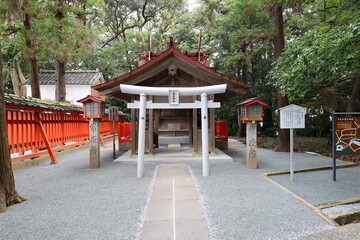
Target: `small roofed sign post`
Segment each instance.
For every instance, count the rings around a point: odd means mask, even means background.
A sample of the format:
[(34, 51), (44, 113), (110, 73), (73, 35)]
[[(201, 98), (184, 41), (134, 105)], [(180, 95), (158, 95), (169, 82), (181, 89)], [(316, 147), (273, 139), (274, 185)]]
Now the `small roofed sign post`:
[(109, 109), (109, 120), (112, 121), (112, 125), (113, 141), (113, 156), (114, 160), (116, 158), (115, 149), (115, 139), (116, 123), (119, 119), (119, 107), (115, 106), (110, 106)]
[(89, 127), (90, 137), (89, 135), (90, 143), (90, 169), (100, 168), (100, 124), (101, 119), (105, 114), (105, 105), (106, 101), (94, 96), (89, 95), (84, 98), (76, 101), (83, 104), (84, 117), (89, 119)]
[(294, 181), (293, 153), (294, 145), (293, 129), (305, 128), (305, 120), (306, 108), (294, 104), (290, 104), (290, 105), (280, 108), (280, 128), (283, 129), (290, 129), (290, 181)]
[(343, 112), (345, 113), (333, 113), (332, 118), (332, 145), (333, 167), (333, 181), (336, 181), (336, 155), (347, 155), (360, 154), (360, 112), (347, 112), (349, 113)]
[(239, 108), (239, 117), (241, 122), (246, 123), (246, 142), (247, 152), (246, 156), (247, 163), (247, 167), (251, 169), (257, 169), (257, 123), (262, 121), (263, 107), (269, 105), (257, 99), (259, 98), (254, 97), (246, 100), (238, 104)]

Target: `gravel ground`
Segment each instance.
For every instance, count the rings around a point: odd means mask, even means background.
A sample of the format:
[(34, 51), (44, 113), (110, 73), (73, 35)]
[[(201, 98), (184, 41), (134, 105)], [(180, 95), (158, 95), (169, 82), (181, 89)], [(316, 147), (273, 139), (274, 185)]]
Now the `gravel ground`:
[(337, 180), (335, 183), (332, 179), (332, 171), (330, 170), (309, 172), (307, 173), (298, 173), (294, 174), (294, 182), (289, 182), (289, 175), (282, 175), (272, 176), (270, 177), (299, 196), (305, 199), (312, 204), (315, 205), (323, 203), (331, 202), (353, 197), (360, 196), (360, 186), (359, 182), (360, 172), (360, 167), (337, 169)]
[[(229, 150), (224, 151), (235, 159), (233, 163), (210, 163), (210, 177), (202, 177), (202, 165), (193, 162), (190, 166), (205, 214), (210, 234), (212, 239), (296, 239), (322, 231), (334, 228), (318, 215), (267, 180), (259, 175), (259, 173), (287, 170), (289, 169), (289, 153), (278, 153), (263, 149), (258, 149), (258, 160), (259, 170), (246, 169), (245, 146), (230, 142)], [(350, 190), (348, 188), (340, 190), (346, 184), (359, 187), (355, 177), (359, 177), (360, 168), (354, 171), (347, 168), (346, 176), (353, 180), (343, 183), (344, 178), (340, 177), (336, 183), (332, 182), (330, 171), (318, 171), (310, 174), (309, 181), (305, 183), (301, 182), (306, 178), (295, 175), (295, 181), (288, 186), (291, 191), (304, 193), (310, 192), (305, 196), (305, 200), (316, 193), (318, 194), (313, 199), (322, 202), (327, 199), (334, 200), (350, 197), (358, 196), (360, 191), (356, 191), (356, 187), (347, 195), (341, 195)], [(307, 154), (294, 153), (295, 169), (328, 165), (332, 163), (330, 158)], [(328, 192), (325, 190), (317, 193), (318, 188), (326, 176), (329, 187), (338, 188), (333, 195), (324, 197)], [(273, 177), (282, 184), (289, 183), (289, 175)], [(318, 174), (322, 176), (319, 181)]]
[(357, 204), (349, 204), (337, 206), (328, 208), (322, 209), (322, 212), (328, 215), (331, 214), (335, 214), (347, 212), (354, 211), (359, 211), (360, 209), (360, 203), (355, 203)]
[(87, 170), (89, 163), (89, 149), (84, 149), (63, 155), (58, 157), (58, 164), (49, 166), (49, 161), (40, 165), (15, 171), (16, 188), (20, 195), (28, 199), (26, 202), (11, 206), (6, 213), (0, 215), (0, 239), (24, 239), (28, 240), (33, 239), (135, 239), (139, 236), (139, 232), (142, 222), (153, 176), (156, 164), (147, 164), (145, 168), (145, 178), (136, 178), (136, 163), (128, 162), (112, 162), (112, 148), (101, 148), (101, 168), (96, 170)]

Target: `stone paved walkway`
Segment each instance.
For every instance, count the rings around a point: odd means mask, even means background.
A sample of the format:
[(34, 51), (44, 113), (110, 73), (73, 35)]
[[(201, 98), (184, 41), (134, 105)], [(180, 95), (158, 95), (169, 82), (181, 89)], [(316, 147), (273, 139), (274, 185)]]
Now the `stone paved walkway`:
[(141, 234), (141, 239), (146, 240), (150, 240), (154, 239), (159, 240), (164, 239), (168, 240), (171, 239), (178, 240), (182, 239), (191, 240), (189, 239), (204, 240), (209, 239), (205, 224), (204, 218), (200, 206), (195, 188), (187, 164), (159, 164), (158, 169), (153, 188), (151, 193), (145, 220)]

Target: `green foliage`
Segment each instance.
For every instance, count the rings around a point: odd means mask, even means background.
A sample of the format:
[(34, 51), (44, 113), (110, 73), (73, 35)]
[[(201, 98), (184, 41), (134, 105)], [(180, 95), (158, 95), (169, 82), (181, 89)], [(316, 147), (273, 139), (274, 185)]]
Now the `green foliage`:
[(360, 76), (360, 49), (358, 45), (360, 41), (360, 21), (343, 26), (327, 28), (321, 27), (316, 28), (308, 32), (298, 39), (293, 41), (288, 44), (283, 54), (274, 66), (270, 74), (271, 83), (292, 99), (299, 97), (303, 97), (312, 90), (322, 85), (337, 87), (344, 84), (351, 87), (353, 78)]

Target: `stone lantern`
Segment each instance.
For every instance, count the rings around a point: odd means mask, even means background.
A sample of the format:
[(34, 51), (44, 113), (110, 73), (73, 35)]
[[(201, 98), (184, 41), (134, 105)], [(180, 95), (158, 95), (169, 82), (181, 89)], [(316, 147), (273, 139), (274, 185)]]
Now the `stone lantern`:
[(100, 168), (100, 124), (101, 118), (105, 116), (105, 105), (106, 101), (94, 96), (89, 95), (84, 98), (76, 101), (83, 104), (84, 117), (89, 119), (90, 145), (90, 169)]
[(239, 117), (241, 122), (246, 123), (246, 135), (247, 157), (247, 167), (252, 169), (256, 169), (257, 167), (256, 148), (257, 150), (257, 122), (261, 122), (263, 120), (262, 116), (263, 112), (263, 106), (269, 105), (255, 97), (246, 100), (238, 104), (239, 108)]

